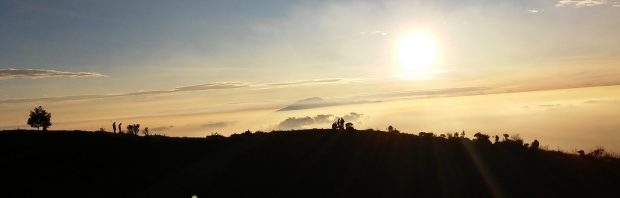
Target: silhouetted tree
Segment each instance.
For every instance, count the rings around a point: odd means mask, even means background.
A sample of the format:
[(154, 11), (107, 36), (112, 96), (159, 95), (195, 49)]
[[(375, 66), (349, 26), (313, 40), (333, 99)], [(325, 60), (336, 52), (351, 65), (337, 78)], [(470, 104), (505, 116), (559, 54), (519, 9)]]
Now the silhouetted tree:
[(332, 130), (337, 130), (338, 128), (338, 121), (334, 121), (332, 124)]
[(338, 129), (340, 130), (344, 130), (345, 128), (345, 120), (342, 118), (340, 118), (338, 122)]
[(489, 135), (478, 132), (479, 133), (474, 134), (475, 140), (473, 141), (484, 143), (490, 143), (489, 139)]
[(585, 156), (585, 151), (584, 150), (581, 150), (577, 151), (580, 156)]
[(464, 138), (465, 137), (465, 133), (464, 129), (461, 133), (461, 138)]
[(499, 136), (497, 135), (495, 135), (495, 142), (493, 143), (498, 143), (499, 141)]
[(509, 134), (504, 134), (503, 133), (504, 141), (509, 141), (509, 140), (508, 137), (509, 139)]
[(389, 131), (387, 132), (393, 133), (397, 133), (401, 132), (394, 127), (390, 125), (391, 126), (388, 126), (387, 130)]
[(353, 131), (356, 129), (353, 127), (353, 123), (349, 122), (348, 121), (345, 125), (346, 129), (346, 131)]
[(144, 136), (149, 136), (150, 135), (149, 128), (147, 127), (145, 127), (143, 131)]
[(603, 156), (605, 153), (605, 152), (604, 148), (600, 147), (598, 147), (598, 148), (589, 153), (588, 155), (596, 158), (603, 157)]
[(42, 106), (39, 106), (34, 108), (34, 109), (30, 111), (29, 120), (28, 118), (27, 124), (34, 128), (38, 128), (36, 129), (39, 130), (39, 128), (43, 128), (43, 132), (48, 130), (46, 129), (52, 125), (51, 120), (51, 113), (50, 113), (45, 110), (44, 110)]
[(539, 148), (539, 144), (538, 140), (534, 140), (531, 144), (531, 148), (534, 149), (538, 149)]
[(138, 124), (134, 124), (132, 125), (128, 125), (127, 128), (127, 133), (130, 134), (134, 135), (138, 135), (139, 131), (140, 131), (139, 129), (140, 125)]
[(514, 134), (510, 137), (510, 141), (514, 144), (520, 145), (524, 145), (522, 144), (524, 143), (522, 138), (521, 138), (519, 134)]

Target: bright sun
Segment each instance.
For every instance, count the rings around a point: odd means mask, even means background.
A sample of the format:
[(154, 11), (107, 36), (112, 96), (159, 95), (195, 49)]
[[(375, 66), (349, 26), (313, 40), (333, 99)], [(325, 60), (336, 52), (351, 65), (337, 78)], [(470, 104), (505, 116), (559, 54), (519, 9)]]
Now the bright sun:
[(399, 72), (401, 75), (412, 76), (412, 75), (419, 76), (432, 70), (432, 66), (437, 62), (437, 45), (433, 36), (427, 32), (413, 32), (411, 33), (404, 34), (398, 42), (398, 61), (401, 71)]

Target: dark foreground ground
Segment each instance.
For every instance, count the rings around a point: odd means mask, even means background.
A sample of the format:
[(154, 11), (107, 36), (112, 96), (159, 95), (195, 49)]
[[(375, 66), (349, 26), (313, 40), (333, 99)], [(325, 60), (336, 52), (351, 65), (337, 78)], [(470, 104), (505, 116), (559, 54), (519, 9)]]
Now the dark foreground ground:
[(147, 137), (89, 132), (0, 132), (0, 176), (2, 180), (0, 197), (193, 197), (326, 197), (620, 197), (620, 160), (614, 158), (582, 156), (530, 149), (510, 142), (494, 144), (459, 138), (448, 139), (404, 134), (389, 134), (382, 132), (337, 132), (329, 130), (300, 131), (237, 135), (230, 138), (187, 138)]

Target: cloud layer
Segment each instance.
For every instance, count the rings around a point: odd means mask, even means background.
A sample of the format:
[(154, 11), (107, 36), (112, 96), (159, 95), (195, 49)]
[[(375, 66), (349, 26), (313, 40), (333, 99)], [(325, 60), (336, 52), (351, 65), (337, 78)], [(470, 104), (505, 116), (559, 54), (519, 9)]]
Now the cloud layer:
[(0, 69), (0, 80), (6, 79), (17, 78), (37, 78), (60, 77), (103, 77), (104, 75), (98, 73), (92, 72), (79, 72), (59, 71), (55, 70), (35, 69), (14, 69), (11, 68), (7, 69)]
[[(325, 125), (326, 127), (336, 119), (337, 117), (331, 114), (320, 114), (315, 116), (295, 117), (290, 117), (280, 122), (277, 126), (278, 129), (298, 129), (312, 126), (313, 125)], [(347, 122), (355, 122), (359, 120), (364, 115), (360, 113), (352, 112), (341, 117)]]
[(200, 91), (222, 89), (230, 89), (246, 87), (249, 85), (243, 83), (237, 82), (215, 82), (213, 83), (208, 83), (204, 84), (179, 87), (169, 90), (162, 90), (144, 91), (116, 94), (85, 95), (66, 96), (56, 97), (32, 98), (22, 98), (14, 99), (0, 100), (0, 102), (10, 103), (29, 102), (46, 101), (50, 102), (57, 101), (76, 100), (97, 99), (126, 96), (134, 96), (145, 95), (162, 94), (180, 92), (196, 91)]
[(228, 122), (221, 121), (217, 122), (209, 122), (205, 124), (201, 125), (201, 127), (209, 129), (220, 128), (222, 128), (230, 126), (235, 124), (235, 122)]
[(581, 7), (589, 7), (596, 6), (600, 5), (611, 4), (615, 7), (617, 6), (615, 5), (620, 5), (620, 2), (614, 2), (606, 0), (561, 0), (555, 5), (558, 7), (568, 6)]

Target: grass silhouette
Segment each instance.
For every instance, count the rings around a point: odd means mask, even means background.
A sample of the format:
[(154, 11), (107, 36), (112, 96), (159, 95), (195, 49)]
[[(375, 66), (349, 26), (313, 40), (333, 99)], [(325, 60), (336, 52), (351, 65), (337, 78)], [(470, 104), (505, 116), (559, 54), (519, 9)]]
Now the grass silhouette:
[(427, 133), (419, 135), (373, 131), (344, 132), (328, 129), (281, 131), (234, 134), (230, 138), (215, 134), (204, 138), (186, 138), (155, 136), (140, 136), (99, 132), (73, 131), (6, 131), (0, 132), (0, 149), (2, 177), (5, 182), (0, 197), (249, 197), (620, 197), (620, 192), (615, 188), (620, 178), (620, 160), (615, 157), (571, 154), (528, 148), (516, 141), (502, 141), (495, 143), (458, 137), (443, 138)]

